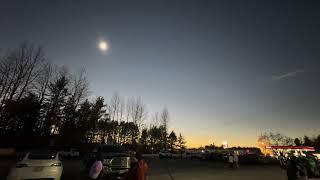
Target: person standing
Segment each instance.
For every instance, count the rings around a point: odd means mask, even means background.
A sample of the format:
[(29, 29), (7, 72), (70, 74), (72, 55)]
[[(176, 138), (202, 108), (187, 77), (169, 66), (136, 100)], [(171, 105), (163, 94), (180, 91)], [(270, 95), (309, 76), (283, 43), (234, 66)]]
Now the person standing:
[(92, 165), (89, 172), (89, 179), (91, 180), (98, 179), (100, 174), (101, 174), (102, 171), (103, 173), (103, 162), (102, 164), (103, 159), (101, 155), (98, 155), (96, 158), (96, 159)]
[(234, 159), (233, 158), (232, 153), (229, 153), (228, 156), (228, 163), (230, 168), (233, 168)]
[(239, 168), (238, 160), (238, 156), (236, 152), (234, 152), (233, 157), (233, 168)]
[(136, 155), (136, 160), (131, 163), (131, 167), (129, 171), (124, 179), (125, 180), (146, 180), (148, 168), (147, 162), (142, 159), (142, 154), (138, 153)]

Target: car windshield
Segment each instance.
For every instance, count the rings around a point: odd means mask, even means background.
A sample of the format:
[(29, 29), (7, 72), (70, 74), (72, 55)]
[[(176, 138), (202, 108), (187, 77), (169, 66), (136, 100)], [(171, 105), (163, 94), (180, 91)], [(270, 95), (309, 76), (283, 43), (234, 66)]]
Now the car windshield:
[(28, 155), (28, 159), (38, 160), (53, 159), (55, 158), (57, 154), (54, 152), (32, 152)]
[(122, 153), (126, 151), (120, 146), (104, 146), (100, 147), (100, 152), (105, 153), (111, 153), (113, 152)]

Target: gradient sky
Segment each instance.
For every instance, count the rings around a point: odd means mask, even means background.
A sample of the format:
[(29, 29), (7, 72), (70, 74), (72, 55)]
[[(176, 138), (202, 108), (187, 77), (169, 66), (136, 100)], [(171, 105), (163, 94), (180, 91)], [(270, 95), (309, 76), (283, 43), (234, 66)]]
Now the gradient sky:
[[(86, 1), (82, 2), (46, 1), (32, 1), (2, 1), (0, 7), (0, 52), (4, 52), (9, 48), (17, 47), (21, 42), (27, 40), (44, 46), (48, 59), (56, 64), (68, 66), (72, 72), (82, 67), (86, 68), (93, 96), (104, 96), (107, 101), (115, 91), (126, 97), (141, 96), (146, 104), (150, 113), (160, 110), (165, 106), (170, 110), (170, 128), (185, 135), (189, 146), (196, 146), (213, 143), (220, 145), (223, 140), (227, 140), (232, 145), (256, 145), (257, 136), (263, 132), (281, 132), (290, 136), (314, 135), (320, 133), (320, 93), (320, 6), (319, 1), (213, 1)], [(107, 40), (111, 49), (105, 54), (100, 52), (97, 45), (100, 40)]]

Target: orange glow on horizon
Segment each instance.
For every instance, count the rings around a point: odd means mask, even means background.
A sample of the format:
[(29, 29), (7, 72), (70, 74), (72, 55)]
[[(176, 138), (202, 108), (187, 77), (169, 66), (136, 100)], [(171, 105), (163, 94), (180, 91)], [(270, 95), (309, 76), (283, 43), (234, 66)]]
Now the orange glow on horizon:
[[(214, 146), (221, 146), (223, 141), (225, 140), (221, 139), (217, 139), (215, 140), (207, 138), (203, 138), (197, 137), (199, 138), (191, 137), (186, 137), (187, 144), (186, 142), (186, 144), (188, 148), (196, 148), (203, 147), (207, 145), (209, 145), (213, 143), (216, 145)], [(247, 138), (241, 139), (243, 138), (238, 138), (236, 139), (232, 139), (228, 140), (228, 146), (231, 147), (235, 147), (239, 146), (246, 147), (257, 147), (257, 140), (254, 139), (256, 138), (250, 138), (252, 139)]]

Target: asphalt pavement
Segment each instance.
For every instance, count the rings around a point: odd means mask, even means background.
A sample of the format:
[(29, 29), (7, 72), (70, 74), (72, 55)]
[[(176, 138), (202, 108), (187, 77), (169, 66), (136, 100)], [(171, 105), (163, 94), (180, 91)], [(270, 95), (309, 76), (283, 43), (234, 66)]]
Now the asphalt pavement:
[[(149, 167), (148, 176), (148, 180), (217, 180), (282, 180), (286, 180), (286, 172), (276, 165), (240, 165), (240, 169), (231, 169), (227, 167), (224, 163), (218, 162), (196, 160), (182, 159), (184, 160), (176, 159), (146, 159)], [(83, 165), (81, 160), (64, 160), (63, 163), (64, 170), (63, 171), (62, 180), (82, 180), (86, 179), (86, 173), (84, 173)], [(14, 165), (14, 161), (0, 161), (0, 180), (5, 179), (7, 173), (10, 167)]]

